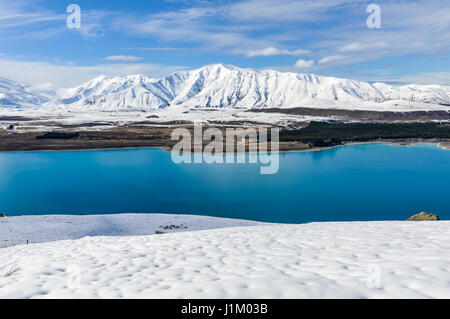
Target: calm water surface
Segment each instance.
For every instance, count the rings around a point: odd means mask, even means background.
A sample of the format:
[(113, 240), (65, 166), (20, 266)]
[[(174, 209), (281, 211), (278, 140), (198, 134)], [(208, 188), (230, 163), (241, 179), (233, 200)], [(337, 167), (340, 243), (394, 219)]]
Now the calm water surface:
[(443, 219), (450, 219), (450, 151), (426, 144), (404, 147), (385, 144), (368, 144), (347, 146), (325, 151), (280, 154), (280, 169), (277, 175), (260, 175), (259, 165), (251, 164), (191, 164), (177, 165), (172, 162), (170, 154), (157, 149), (56, 152), (0, 153), (0, 212), (9, 215), (44, 214), (95, 214), (132, 212), (183, 213), (290, 223), (317, 221), (381, 220), (402, 220), (421, 211), (436, 213)]

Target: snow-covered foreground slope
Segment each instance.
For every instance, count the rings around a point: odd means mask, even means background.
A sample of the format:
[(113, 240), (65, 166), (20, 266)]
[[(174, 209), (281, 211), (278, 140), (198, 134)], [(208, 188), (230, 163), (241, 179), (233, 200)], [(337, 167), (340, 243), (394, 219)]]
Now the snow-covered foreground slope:
[(298, 225), (279, 225), (240, 227), (147, 236), (121, 237), (87, 237), (82, 239), (18, 246), (0, 249), (0, 297), (5, 298), (176, 298), (358, 298), (450, 298), (450, 222), (352, 222), (348, 223), (317, 223)]
[(74, 106), (98, 109), (115, 109), (134, 108), (149, 109), (175, 107), (240, 108), (248, 109), (256, 107), (297, 107), (302, 106), (347, 108), (348, 109), (361, 108), (362, 102), (372, 102), (372, 109), (377, 110), (376, 104), (391, 101), (403, 102), (405, 109), (411, 108), (415, 103), (448, 104), (443, 109), (450, 104), (450, 86), (428, 85), (416, 85), (396, 86), (380, 83), (373, 84), (352, 80), (308, 74), (281, 72), (270, 70), (258, 71), (219, 64), (214, 64), (190, 71), (177, 72), (160, 79), (153, 79), (143, 75), (109, 78), (101, 76), (78, 87), (61, 91), (61, 103)]
[(266, 223), (243, 220), (190, 215), (164, 214), (141, 214), (71, 215), (43, 215), (0, 218), (0, 248), (8, 247), (16, 245), (46, 242), (69, 239), (77, 239), (88, 236), (122, 236), (151, 235), (157, 232), (167, 233), (185, 231), (203, 230), (227, 227), (262, 225)]

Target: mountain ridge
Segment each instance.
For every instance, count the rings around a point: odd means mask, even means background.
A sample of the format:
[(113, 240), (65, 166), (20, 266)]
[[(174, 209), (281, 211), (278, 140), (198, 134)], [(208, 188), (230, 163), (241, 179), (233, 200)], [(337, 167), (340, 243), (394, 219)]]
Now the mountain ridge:
[(14, 81), (0, 76), (0, 107), (31, 107), (44, 104), (48, 102), (49, 98), (45, 92), (35, 89), (34, 90), (30, 84)]
[[(190, 108), (232, 108), (241, 109), (264, 108), (285, 108), (317, 105), (353, 109), (362, 103), (373, 103), (374, 111), (381, 103), (402, 103), (406, 105), (419, 105), (424, 108), (428, 105), (450, 106), (450, 86), (436, 85), (419, 85), (413, 84), (398, 86), (382, 83), (371, 83), (342, 78), (321, 76), (320, 75), (269, 70), (256, 71), (252, 69), (243, 69), (231, 65), (213, 64), (192, 70), (178, 71), (158, 79), (139, 74), (117, 77), (100, 76), (73, 88), (61, 89), (55, 92), (55, 99), (50, 100), (48, 96), (44, 96), (25, 87), (12, 85), (13, 89), (9, 94), (9, 101), (14, 100), (13, 105), (20, 105), (21, 95), (28, 97), (24, 100), (33, 105), (59, 104), (71, 108), (86, 108), (119, 110), (128, 108), (139, 109), (154, 109), (183, 107)], [(7, 88), (2, 86), (2, 78), (0, 78), (0, 106), (2, 99), (2, 94), (6, 95)]]

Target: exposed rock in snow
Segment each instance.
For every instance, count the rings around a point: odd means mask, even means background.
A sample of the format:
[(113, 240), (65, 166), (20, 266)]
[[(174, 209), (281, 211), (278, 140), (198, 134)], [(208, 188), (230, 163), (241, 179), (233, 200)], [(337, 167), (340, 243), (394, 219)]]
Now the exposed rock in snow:
[(421, 212), (421, 213), (411, 216), (408, 220), (409, 221), (437, 221), (441, 219), (436, 215), (429, 213), (425, 212)]

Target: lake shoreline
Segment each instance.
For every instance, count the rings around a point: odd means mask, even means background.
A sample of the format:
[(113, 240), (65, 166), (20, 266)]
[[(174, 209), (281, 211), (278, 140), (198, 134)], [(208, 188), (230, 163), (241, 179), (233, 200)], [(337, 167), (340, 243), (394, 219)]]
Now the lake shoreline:
[[(103, 130), (94, 130), (66, 129), (47, 132), (23, 129), (17, 130), (8, 130), (0, 129), (0, 152), (69, 151), (116, 150), (125, 149), (160, 148), (164, 151), (170, 151), (179, 140), (172, 140), (172, 134), (175, 127), (121, 126)], [(416, 143), (432, 143), (443, 149), (450, 149), (450, 126), (431, 123), (401, 124), (379, 124), (373, 123), (335, 124), (312, 122), (304, 129), (280, 130), (278, 152), (283, 153), (290, 152), (321, 151), (345, 145), (373, 143), (394, 143), (408, 145)], [(252, 146), (257, 146), (257, 140), (245, 141), (245, 151), (249, 152)], [(185, 126), (183, 128), (193, 131), (193, 126)], [(207, 145), (210, 141), (204, 140), (203, 146)], [(223, 134), (227, 127), (221, 129)], [(204, 129), (210, 128), (205, 125)], [(270, 151), (270, 143), (268, 145)]]
[[(165, 152), (170, 152), (172, 147), (177, 141), (171, 141), (171, 129), (163, 128), (148, 128), (144, 129), (133, 127), (131, 128), (117, 128), (113, 130), (105, 131), (95, 131), (83, 132), (82, 138), (78, 139), (37, 139), (39, 132), (7, 132), (0, 129), (0, 153), (56, 152), (93, 151), (109, 150), (160, 149)], [(340, 144), (325, 146), (316, 146), (307, 144), (297, 141), (285, 141), (281, 140), (279, 143), (279, 153), (304, 152), (315, 152), (333, 149), (347, 145), (377, 144), (384, 143), (393, 143), (402, 146), (408, 146), (420, 143), (425, 143), (434, 144), (441, 149), (450, 150), (450, 139), (441, 139), (432, 138), (428, 139), (420, 138), (399, 138), (385, 139), (381, 138), (376, 140), (368, 141), (362, 141), (354, 140), (344, 141)], [(244, 153), (249, 153), (248, 148)], [(268, 145), (270, 148), (270, 141)]]
[[(436, 140), (432, 139), (428, 140), (419, 140), (387, 139), (386, 140), (368, 141), (350, 141), (344, 142), (344, 144), (325, 147), (310, 147), (301, 149), (294, 147), (291, 149), (284, 149), (279, 151), (280, 154), (286, 153), (309, 152), (319, 152), (339, 148), (344, 146), (374, 144), (392, 144), (398, 146), (408, 147), (417, 144), (431, 144), (443, 150), (450, 150), (450, 140)], [(170, 152), (171, 150), (169, 147), (161, 145), (162, 146), (135, 146), (113, 147), (107, 147), (105, 144), (105, 147), (87, 148), (64, 148), (60, 149), (56, 148), (29, 150), (1, 150), (0, 153), (25, 153), (58, 152), (76, 152), (99, 151), (130, 150), (149, 149), (160, 149), (164, 152)], [(245, 151), (246, 154), (251, 152)], [(191, 154), (195, 154), (194, 150)]]

